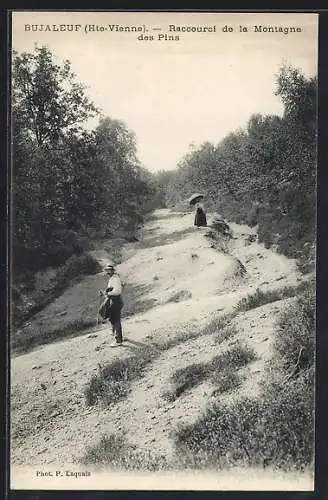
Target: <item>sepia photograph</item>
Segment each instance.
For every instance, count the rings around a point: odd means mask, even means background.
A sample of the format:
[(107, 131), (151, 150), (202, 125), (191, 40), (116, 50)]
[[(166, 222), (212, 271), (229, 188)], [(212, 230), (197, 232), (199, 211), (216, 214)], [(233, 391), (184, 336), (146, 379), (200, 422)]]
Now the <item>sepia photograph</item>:
[(281, 12), (85, 11), (11, 10), (10, 113), (11, 120), (10, 335), (10, 489), (22, 490), (314, 491), (315, 471), (316, 227), (317, 170), (318, 14)]

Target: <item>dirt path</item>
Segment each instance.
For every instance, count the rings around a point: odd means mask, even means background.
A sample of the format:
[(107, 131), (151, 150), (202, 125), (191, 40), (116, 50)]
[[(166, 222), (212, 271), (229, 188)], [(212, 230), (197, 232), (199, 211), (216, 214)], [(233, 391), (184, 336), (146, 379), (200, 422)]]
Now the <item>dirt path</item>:
[[(209, 382), (204, 382), (171, 404), (161, 396), (170, 386), (170, 377), (175, 370), (194, 362), (207, 362), (237, 339), (228, 339), (219, 345), (214, 342), (212, 334), (187, 340), (163, 352), (147, 369), (144, 377), (134, 383), (128, 397), (111, 408), (87, 407), (85, 403), (84, 390), (92, 374), (98, 370), (98, 366), (128, 356), (153, 343), (175, 338), (196, 329), (200, 330), (214, 318), (232, 311), (240, 299), (258, 288), (269, 289), (296, 284), (301, 280), (294, 262), (272, 252), (256, 242), (249, 243), (248, 235), (253, 232), (247, 227), (234, 225), (234, 239), (229, 254), (223, 254), (212, 248), (209, 240), (204, 237), (204, 230), (192, 228), (192, 216), (163, 210), (157, 211), (144, 228), (141, 242), (127, 247), (124, 260), (118, 269), (124, 283), (145, 287), (145, 300), (153, 302), (153, 307), (144, 313), (135, 315), (124, 321), (124, 335), (128, 340), (120, 349), (109, 349), (110, 338), (108, 326), (102, 326), (94, 333), (51, 344), (12, 359), (11, 370), (11, 416), (12, 430), (11, 459), (13, 469), (23, 466), (67, 466), (80, 460), (88, 446), (98, 443), (102, 435), (121, 434), (140, 449), (150, 450), (169, 459), (174, 452), (171, 432), (181, 424), (191, 423), (200, 415), (213, 395), (213, 388)], [(287, 305), (283, 300), (240, 315), (235, 319), (240, 338), (256, 351), (258, 359), (245, 369), (244, 383), (232, 397), (238, 397), (238, 393), (255, 393), (266, 362), (270, 359), (275, 317), (278, 311)], [(246, 276), (240, 276), (238, 260), (244, 264), (247, 270)]]

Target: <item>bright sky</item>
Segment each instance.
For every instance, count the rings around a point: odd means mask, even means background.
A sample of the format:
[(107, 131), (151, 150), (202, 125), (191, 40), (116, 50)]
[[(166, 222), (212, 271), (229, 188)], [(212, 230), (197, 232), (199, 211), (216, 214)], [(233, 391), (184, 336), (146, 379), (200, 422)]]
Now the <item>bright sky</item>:
[[(298, 66), (307, 76), (317, 73), (318, 27), (318, 14), (267, 13), (263, 14), (190, 13), (128, 12), (30, 12), (13, 12), (12, 37), (13, 48), (19, 51), (32, 51), (35, 43), (48, 46), (59, 60), (69, 59), (79, 81), (87, 85), (89, 98), (108, 116), (124, 121), (127, 127), (136, 133), (139, 159), (148, 170), (173, 169), (192, 143), (197, 146), (206, 141), (217, 143), (228, 133), (245, 124), (252, 113), (281, 114), (282, 106), (279, 99), (274, 96), (276, 74), (282, 61)], [(137, 40), (139, 33), (111, 32), (108, 25), (142, 25), (148, 30), (145, 35), (154, 35), (154, 41)], [(200, 33), (169, 33), (169, 24), (184, 26), (215, 26), (216, 32)], [(40, 25), (61, 25), (80, 24), (78, 31), (25, 31), (25, 25)], [(254, 33), (254, 25), (300, 27), (301, 33)], [(179, 35), (180, 41), (158, 41), (158, 34)], [(107, 27), (106, 31), (86, 32), (84, 28), (90, 24)], [(222, 32), (224, 25), (232, 26), (234, 32)], [(239, 25), (248, 26), (248, 32), (239, 33)], [(162, 28), (158, 32), (152, 28)]]

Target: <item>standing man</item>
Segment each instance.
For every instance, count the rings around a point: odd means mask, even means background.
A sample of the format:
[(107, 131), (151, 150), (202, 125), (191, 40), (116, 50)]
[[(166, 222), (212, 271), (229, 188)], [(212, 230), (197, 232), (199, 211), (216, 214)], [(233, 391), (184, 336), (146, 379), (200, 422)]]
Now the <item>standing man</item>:
[(122, 344), (123, 340), (122, 336), (121, 315), (121, 311), (124, 304), (121, 295), (122, 291), (122, 287), (121, 282), (119, 275), (115, 271), (114, 266), (109, 264), (105, 266), (105, 271), (109, 278), (107, 286), (105, 293), (110, 300), (110, 307), (109, 320), (112, 326), (112, 330), (115, 337), (115, 342), (111, 344), (111, 347), (116, 347)]

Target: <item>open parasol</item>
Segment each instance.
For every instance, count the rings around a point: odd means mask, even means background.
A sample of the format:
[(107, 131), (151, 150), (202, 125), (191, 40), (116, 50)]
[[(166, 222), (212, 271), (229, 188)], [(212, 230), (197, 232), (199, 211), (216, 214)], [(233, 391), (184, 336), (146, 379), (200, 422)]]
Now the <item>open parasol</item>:
[(204, 195), (200, 193), (194, 193), (188, 200), (188, 201), (190, 205), (194, 205), (199, 201), (204, 198)]

